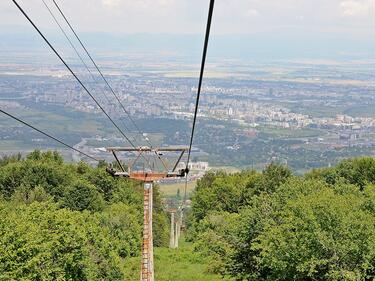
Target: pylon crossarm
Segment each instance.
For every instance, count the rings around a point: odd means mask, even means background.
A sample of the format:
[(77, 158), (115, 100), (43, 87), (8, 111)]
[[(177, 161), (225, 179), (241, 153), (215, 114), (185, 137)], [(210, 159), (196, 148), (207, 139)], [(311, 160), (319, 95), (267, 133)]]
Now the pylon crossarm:
[[(148, 182), (160, 180), (165, 178), (169, 178), (184, 177), (186, 174), (186, 169), (182, 169), (176, 172), (177, 167), (186, 151), (188, 151), (189, 147), (170, 147), (152, 148), (145, 146), (136, 148), (130, 147), (111, 147), (107, 148), (107, 151), (111, 152), (114, 156), (122, 171), (120, 172), (116, 171), (113, 169), (106, 169), (112, 176), (119, 177), (124, 177), (131, 178), (137, 180)], [(160, 172), (150, 171), (141, 171), (143, 172), (133, 171), (133, 169), (137, 161), (145, 154), (153, 155), (154, 154), (158, 157), (162, 164), (164, 169)], [(137, 155), (134, 160), (127, 165), (128, 171), (126, 172), (120, 160), (117, 155), (117, 152), (125, 152), (136, 153)], [(174, 164), (172, 170), (169, 169), (167, 164), (165, 160), (161, 156), (160, 152), (180, 153), (178, 158)]]
[(152, 148), (147, 146), (142, 146), (138, 147), (109, 147), (108, 146), (107, 151), (126, 152), (142, 152), (140, 151), (147, 152), (151, 152), (152, 150)]
[(129, 147), (109, 147), (108, 146), (107, 151), (129, 152), (140, 152), (138, 151), (150, 152), (154, 151), (161, 152), (175, 152), (188, 151), (189, 149), (189, 147), (181, 146), (173, 146), (163, 147), (153, 148), (146, 146), (143, 146), (139, 147), (135, 147), (137, 148)]

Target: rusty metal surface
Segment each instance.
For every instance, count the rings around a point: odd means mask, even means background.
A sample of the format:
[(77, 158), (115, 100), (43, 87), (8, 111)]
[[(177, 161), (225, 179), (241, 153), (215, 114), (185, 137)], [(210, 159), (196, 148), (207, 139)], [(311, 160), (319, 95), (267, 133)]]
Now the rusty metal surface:
[(154, 279), (153, 243), (152, 221), (152, 217), (153, 213), (152, 211), (153, 207), (153, 188), (152, 183), (144, 183), (144, 211), (143, 222), (144, 226), (143, 230), (142, 249), (141, 274), (140, 281), (153, 281)]
[(135, 147), (137, 148), (131, 147), (109, 147), (105, 149), (110, 152), (114, 151), (119, 152), (159, 152), (177, 152), (188, 151), (189, 149), (189, 147), (181, 146), (175, 146), (161, 147), (153, 148), (146, 146), (143, 146), (139, 147)]
[[(121, 171), (116, 171), (112, 165), (106, 169), (108, 173), (115, 177), (122, 177), (144, 182), (144, 204), (143, 223), (142, 254), (140, 281), (154, 281), (153, 241), (152, 222), (152, 216), (153, 200), (152, 198), (153, 182), (168, 178), (184, 177), (189, 172), (183, 169), (176, 171), (177, 167), (183, 156), (188, 149), (187, 147), (164, 147), (160, 148), (142, 147), (135, 148), (125, 147), (111, 147), (106, 150), (112, 153), (120, 167)], [(145, 156), (154, 155), (161, 161), (163, 167), (162, 171), (152, 171), (155, 169), (150, 165), (150, 170), (143, 168), (143, 170), (134, 170), (136, 162), (140, 159), (141, 156), (147, 160)], [(123, 165), (116, 152), (131, 152), (127, 154), (136, 154), (135, 160), (128, 162), (126, 169)], [(163, 154), (159, 152), (178, 153), (178, 158), (172, 166), (168, 167), (167, 162), (161, 157)], [(177, 233), (174, 229), (174, 237), (178, 237)], [(172, 244), (176, 245), (176, 241)]]
[(145, 182), (151, 182), (159, 180), (166, 178), (168, 174), (167, 173), (163, 173), (145, 172), (132, 172), (134, 173), (130, 173), (129, 178), (132, 179)]

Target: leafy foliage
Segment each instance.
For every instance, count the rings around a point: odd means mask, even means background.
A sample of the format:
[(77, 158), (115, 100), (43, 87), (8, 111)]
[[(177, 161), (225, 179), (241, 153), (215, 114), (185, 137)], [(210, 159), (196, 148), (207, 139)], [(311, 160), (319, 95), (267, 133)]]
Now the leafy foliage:
[(188, 238), (194, 241), (195, 248), (204, 256), (208, 256), (212, 261), (210, 269), (225, 276), (231, 276), (238, 280), (371, 280), (375, 278), (375, 198), (374, 177), (375, 161), (371, 158), (347, 159), (334, 168), (315, 170), (302, 177), (293, 176), (285, 167), (273, 163), (261, 173), (252, 171), (229, 175), (220, 173), (210, 174), (202, 180), (193, 198), (192, 220)]
[(120, 265), (120, 261), (111, 242), (110, 229), (100, 224), (99, 217), (93, 216), (86, 212), (82, 213), (70, 211), (66, 209), (58, 209), (56, 204), (34, 202), (29, 205), (15, 205), (10, 204), (1, 206), (0, 231), (0, 276), (0, 280), (121, 280), (123, 276)]
[[(124, 265), (130, 258), (140, 255), (142, 227), (142, 187), (137, 183), (122, 179), (114, 179), (105, 172), (102, 166), (94, 168), (84, 163), (66, 164), (58, 153), (34, 151), (24, 159), (18, 156), (5, 158), (0, 162), (0, 280), (124, 280), (127, 273), (124, 269)], [(162, 208), (160, 195), (156, 186), (154, 195), (155, 213), (155, 245), (165, 245), (168, 241), (168, 224), (166, 216)]]
[(102, 195), (97, 190), (95, 186), (83, 180), (78, 181), (73, 183), (68, 189), (64, 195), (62, 202), (62, 206), (68, 208), (72, 210), (81, 211), (85, 210), (94, 211), (101, 211), (104, 206), (104, 201)]

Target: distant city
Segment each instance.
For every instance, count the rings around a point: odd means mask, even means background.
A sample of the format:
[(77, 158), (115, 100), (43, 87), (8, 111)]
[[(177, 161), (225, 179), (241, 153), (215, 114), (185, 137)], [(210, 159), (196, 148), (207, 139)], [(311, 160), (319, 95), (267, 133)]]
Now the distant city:
[[(343, 158), (360, 154), (372, 155), (375, 147), (375, 62), (298, 61), (265, 63), (230, 61), (218, 61), (210, 65), (204, 85), (199, 113), (201, 126), (195, 144), (195, 160), (214, 167), (260, 168), (273, 161), (287, 163), (297, 170), (302, 170), (336, 163)], [(159, 63), (143, 63), (142, 65), (105, 61), (105, 70), (110, 82), (131, 116), (140, 123), (147, 136), (161, 145), (187, 144), (187, 133), (194, 110), (194, 96), (197, 90), (196, 66), (188, 64), (182, 71), (183, 62), (163, 61)], [(0, 106), (18, 114), (27, 114), (41, 125), (49, 120), (60, 124), (63, 131), (54, 130), (57, 135), (66, 135), (74, 132), (74, 116), (86, 116), (78, 121), (93, 119), (96, 124), (84, 125), (82, 138), (72, 138), (80, 148), (104, 157), (106, 153), (103, 149), (110, 139), (122, 142), (115, 133), (104, 128), (100, 110), (90, 98), (62, 67), (50, 65), (42, 67), (24, 64), (0, 64)], [(41, 137), (36, 136), (26, 142), (22, 133), (9, 128), (10, 124), (22, 131), (18, 124), (10, 123), (4, 116), (1, 123), (0, 148), (3, 153), (19, 150), (30, 150), (35, 143), (42, 149), (51, 146)], [(82, 78), (111, 116), (122, 120), (124, 125), (141, 143), (143, 139), (132, 127), (122, 109), (103, 83), (95, 83), (101, 79), (83, 74)], [(166, 127), (162, 136), (156, 136), (160, 126)], [(180, 121), (173, 126), (168, 120)], [(15, 140), (14, 145), (9, 147), (9, 140)], [(77, 68), (77, 73), (82, 74), (82, 69)], [(43, 111), (48, 113), (43, 119)], [(64, 119), (65, 114), (71, 118)], [(206, 138), (202, 144), (203, 134)]]

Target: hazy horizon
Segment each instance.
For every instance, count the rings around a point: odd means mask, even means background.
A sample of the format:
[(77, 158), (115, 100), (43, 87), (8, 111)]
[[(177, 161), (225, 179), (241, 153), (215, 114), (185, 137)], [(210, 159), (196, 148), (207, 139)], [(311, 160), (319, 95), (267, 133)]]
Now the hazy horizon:
[[(291, 0), (286, 1), (264, 0), (244, 0), (232, 1), (225, 0), (216, 2), (209, 56), (238, 59), (287, 59), (316, 58), (345, 60), (374, 58), (375, 41), (374, 37), (375, 17), (375, 0), (349, 0), (315, 1), (305, 0), (301, 1)], [(113, 0), (78, 1), (66, 0), (58, 2), (81, 36), (96, 53), (117, 52), (140, 52), (173, 53), (184, 56), (199, 55), (201, 51), (208, 6), (208, 1), (166, 0), (143, 1)], [(45, 49), (44, 43), (11, 1), (0, 3), (0, 47), (3, 51), (16, 50)], [(43, 4), (41, 0), (22, 0), (18, 2), (42, 30), (58, 47), (65, 48), (67, 43)], [(45, 2), (58, 14), (51, 0)]]

